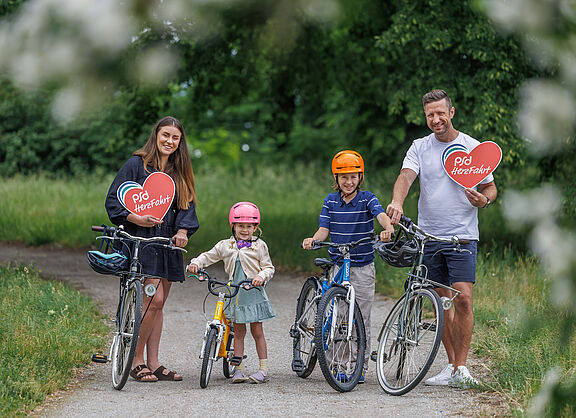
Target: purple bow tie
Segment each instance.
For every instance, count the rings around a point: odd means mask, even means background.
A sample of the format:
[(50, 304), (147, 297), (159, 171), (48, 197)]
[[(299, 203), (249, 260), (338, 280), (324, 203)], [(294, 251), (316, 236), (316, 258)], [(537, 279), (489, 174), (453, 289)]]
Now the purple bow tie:
[(237, 244), (238, 249), (240, 249), (244, 247), (250, 247), (252, 242), (251, 241), (239, 240), (238, 239)]

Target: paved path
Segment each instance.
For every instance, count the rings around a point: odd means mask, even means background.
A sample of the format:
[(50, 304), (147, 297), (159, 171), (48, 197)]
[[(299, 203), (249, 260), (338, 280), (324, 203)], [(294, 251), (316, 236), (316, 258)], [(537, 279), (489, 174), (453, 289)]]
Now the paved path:
[[(221, 362), (216, 363), (207, 389), (199, 388), (200, 361), (198, 357), (204, 330), (205, 319), (202, 314), (202, 305), (206, 292), (206, 285), (190, 280), (182, 284), (174, 284), (165, 309), (165, 326), (160, 349), (161, 362), (171, 369), (179, 371), (185, 379), (181, 382), (137, 383), (130, 378), (122, 392), (111, 388), (110, 365), (92, 364), (81, 375), (77, 385), (37, 411), (35, 415), (50, 417), (78, 417), (169, 416), (173, 417), (238, 415), (243, 416), (402, 416), (409, 417), (468, 416), (480, 414), (491, 415), (491, 400), (489, 394), (446, 388), (427, 387), (422, 384), (404, 396), (396, 397), (385, 394), (378, 384), (373, 362), (367, 376), (367, 383), (348, 393), (338, 393), (331, 389), (325, 381), (318, 366), (308, 379), (298, 378), (291, 370), (291, 341), (288, 332), (294, 317), (295, 302), (304, 278), (297, 275), (277, 274), (266, 288), (277, 315), (275, 319), (265, 322), (264, 328), (268, 343), (270, 383), (263, 385), (242, 384), (233, 385), (223, 377)], [(0, 263), (16, 260), (32, 263), (45, 275), (64, 281), (92, 297), (106, 314), (112, 315), (117, 299), (117, 283), (115, 277), (99, 275), (91, 271), (85, 260), (85, 253), (77, 251), (0, 245)], [(378, 296), (373, 309), (373, 342), (392, 302)], [(256, 370), (258, 362), (253, 339), (247, 334), (246, 345), (246, 367), (248, 371)], [(444, 354), (440, 353), (431, 373), (438, 371), (443, 367)], [(217, 277), (223, 277), (223, 271), (218, 266), (208, 270)]]

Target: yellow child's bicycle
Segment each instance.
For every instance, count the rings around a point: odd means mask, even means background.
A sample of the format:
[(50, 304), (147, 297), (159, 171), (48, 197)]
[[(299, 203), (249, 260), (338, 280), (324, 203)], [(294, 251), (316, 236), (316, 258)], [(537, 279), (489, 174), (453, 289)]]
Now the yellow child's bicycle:
[[(243, 281), (238, 284), (220, 282), (211, 277), (205, 270), (199, 270), (197, 275), (191, 275), (188, 277), (194, 277), (201, 281), (207, 281), (209, 294), (211, 294), (218, 297), (214, 313), (213, 320), (207, 320), (205, 333), (200, 354), (202, 361), (202, 365), (200, 379), (200, 384), (201, 388), (207, 388), (210, 379), (213, 363), (221, 358), (223, 359), (223, 373), (226, 378), (230, 378), (234, 374), (235, 368), (242, 362), (243, 358), (234, 356), (233, 340), (234, 336), (234, 331), (232, 323), (226, 316), (224, 310), (224, 304), (227, 299), (229, 300), (235, 297), (241, 287), (247, 290), (258, 289), (252, 285), (250, 280)], [(206, 317), (206, 312), (205, 299), (203, 307), (204, 314)]]

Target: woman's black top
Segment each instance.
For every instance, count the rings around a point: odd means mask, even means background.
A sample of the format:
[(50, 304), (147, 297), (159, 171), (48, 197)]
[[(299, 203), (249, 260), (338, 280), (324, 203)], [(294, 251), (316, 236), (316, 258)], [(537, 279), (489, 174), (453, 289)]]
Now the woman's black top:
[[(141, 227), (126, 220), (130, 212), (120, 203), (117, 197), (117, 188), (126, 181), (134, 181), (142, 185), (147, 177), (156, 170), (149, 166), (146, 173), (141, 156), (132, 156), (118, 172), (108, 191), (105, 205), (110, 221), (117, 226), (123, 225), (126, 232), (134, 236), (145, 237), (159, 236), (172, 238), (179, 229), (186, 229), (188, 238), (198, 229), (199, 225), (194, 205), (191, 201), (188, 210), (177, 209), (177, 196), (175, 196), (171, 207), (164, 217), (163, 223), (154, 227)], [(182, 251), (164, 249), (153, 246), (140, 244), (139, 257), (142, 273), (166, 278), (170, 281), (185, 281)], [(128, 255), (126, 247), (124, 247), (124, 253)]]

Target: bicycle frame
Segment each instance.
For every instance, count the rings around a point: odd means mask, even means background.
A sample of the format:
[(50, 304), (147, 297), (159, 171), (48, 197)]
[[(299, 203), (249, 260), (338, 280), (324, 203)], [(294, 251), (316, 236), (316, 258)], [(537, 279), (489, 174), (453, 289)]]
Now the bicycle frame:
[[(419, 241), (419, 248), (417, 260), (407, 274), (407, 283), (401, 315), (402, 320), (398, 324), (398, 329), (397, 342), (406, 341), (412, 344), (416, 345), (419, 340), (418, 335), (419, 330), (416, 322), (412, 323), (414, 330), (413, 341), (408, 340), (405, 327), (407, 320), (407, 312), (409, 311), (408, 302), (412, 293), (419, 288), (428, 287), (432, 288), (437, 287), (441, 287), (450, 290), (454, 296), (450, 298), (445, 297), (441, 298), (443, 310), (450, 310), (453, 300), (462, 292), (449, 286), (437, 282), (427, 278), (428, 271), (426, 266), (423, 263), (425, 243), (432, 240), (442, 242), (452, 243), (459, 249), (460, 241), (456, 236), (449, 239), (439, 238), (425, 232), (419, 227), (410, 221), (408, 227), (401, 222), (398, 224), (404, 231), (413, 236)], [(385, 329), (381, 329), (377, 340), (380, 341), (383, 333)], [(419, 307), (415, 307), (418, 317), (420, 317)], [(416, 232), (422, 234), (420, 237)]]
[[(343, 256), (343, 263), (339, 270), (334, 277), (330, 280), (328, 268), (326, 268), (321, 283), (321, 293), (315, 296), (310, 304), (301, 315), (301, 318), (305, 318), (307, 313), (312, 309), (313, 304), (317, 303), (328, 290), (334, 286), (340, 286), (346, 288), (348, 292), (347, 296), (347, 300), (353, 307), (355, 300), (355, 292), (354, 288), (350, 283), (350, 271), (351, 265), (350, 252), (351, 244), (339, 244), (323, 243), (323, 246), (332, 246), (337, 247)], [(330, 312), (329, 322), (328, 320), (323, 330), (330, 335), (330, 339), (334, 338), (335, 328), (335, 321), (338, 316), (337, 307)], [(301, 319), (295, 322), (295, 328), (302, 334), (306, 334), (307, 331), (301, 326)], [(354, 309), (348, 311), (348, 323), (353, 325)], [(349, 326), (347, 330), (347, 342), (352, 338), (353, 327)], [(367, 240), (359, 240), (361, 242)]]
[[(251, 284), (251, 280), (244, 280), (237, 284), (230, 282), (224, 283), (212, 278), (205, 270), (199, 270), (197, 274), (193, 274), (188, 277), (195, 277), (200, 281), (207, 281), (208, 285), (208, 293), (218, 297), (212, 320), (207, 320), (199, 358), (202, 359), (202, 364), (200, 378), (200, 384), (201, 388), (206, 388), (209, 382), (213, 364), (220, 358), (224, 358), (223, 365), (223, 371), (226, 378), (232, 377), (231, 366), (239, 366), (245, 356), (241, 357), (235, 357), (233, 350), (232, 343), (234, 335), (231, 320), (227, 318), (224, 309), (224, 304), (227, 299), (233, 299), (241, 288), (247, 290), (258, 289)], [(219, 288), (217, 290), (213, 289), (215, 285)]]
[[(127, 241), (133, 244), (129, 271), (118, 271), (114, 273), (120, 277), (119, 288), (119, 298), (115, 320), (116, 329), (113, 335), (113, 339), (108, 357), (98, 354), (92, 356), (93, 361), (105, 363), (112, 359), (112, 379), (113, 387), (117, 390), (121, 390), (125, 384), (128, 377), (128, 373), (132, 364), (139, 336), (140, 323), (146, 315), (146, 310), (142, 314), (143, 296), (143, 291), (150, 297), (154, 296), (158, 285), (148, 284), (142, 289), (145, 280), (149, 278), (158, 279), (158, 283), (162, 278), (145, 274), (140, 271), (139, 253), (141, 248), (147, 245), (153, 245), (173, 250), (186, 252), (185, 248), (174, 247), (171, 239), (166, 237), (151, 237), (147, 238), (133, 236), (124, 231), (122, 226), (116, 228), (103, 226), (92, 226), (92, 230), (101, 232), (104, 234), (96, 238), (111, 241), (118, 240), (123, 243)], [(131, 299), (127, 299), (129, 295), (133, 295)]]
[[(309, 304), (301, 316), (301, 318), (305, 317), (315, 303), (321, 299), (328, 289), (335, 285), (340, 285), (347, 288), (349, 293), (347, 298), (350, 302), (355, 300), (355, 292), (353, 286), (351, 286), (349, 281), (350, 275), (350, 267), (349, 250), (347, 256), (344, 259), (344, 263), (338, 272), (332, 280), (327, 277), (328, 271), (326, 271), (326, 275), (324, 276), (320, 287), (321, 292), (312, 299), (312, 303)], [(334, 334), (334, 323), (337, 316), (332, 312), (331, 316), (325, 327), (326, 332), (330, 323), (330, 337), (333, 338)], [(295, 323), (296, 327), (300, 333), (305, 334), (307, 331), (301, 327), (301, 319)], [(352, 329), (350, 326), (347, 332), (347, 338), (351, 339)], [(349, 313), (349, 323), (352, 323), (353, 317), (353, 309)]]
[[(428, 268), (423, 264), (424, 258), (424, 245), (429, 241), (433, 240), (445, 242), (453, 242), (458, 245), (458, 241), (454, 242), (454, 239), (448, 240), (438, 238), (426, 233), (418, 228), (419, 232), (424, 234), (421, 238), (414, 234), (414, 230), (406, 227), (401, 222), (399, 225), (407, 232), (416, 236), (420, 243), (417, 259), (418, 260), (407, 274), (408, 282), (405, 293), (404, 302), (401, 315), (402, 321), (399, 321), (398, 328), (398, 341), (407, 341), (405, 326), (406, 320), (406, 313), (408, 310), (408, 303), (410, 296), (416, 289), (424, 287), (441, 287), (449, 290), (455, 295), (450, 298), (441, 298), (444, 310), (449, 310), (452, 306), (452, 301), (462, 292), (444, 284), (428, 279)], [(416, 323), (414, 323), (414, 341), (408, 341), (415, 344), (418, 342), (418, 328)], [(383, 328), (378, 336), (378, 342), (382, 338)], [(415, 227), (412, 223), (410, 227)]]
[[(345, 246), (342, 251), (344, 258), (344, 262), (343, 264), (334, 278), (324, 290), (324, 283), (322, 295), (331, 287), (335, 285), (340, 285), (346, 288), (348, 292), (347, 299), (350, 303), (351, 306), (354, 306), (355, 298), (355, 292), (354, 287), (350, 285), (350, 270), (351, 264), (349, 247)], [(334, 337), (336, 326), (336, 318), (338, 318), (338, 306), (333, 305), (333, 301), (329, 319), (324, 327), (324, 331), (328, 332), (328, 325), (330, 328), (330, 339), (332, 340)], [(354, 309), (350, 309), (348, 312), (348, 324), (353, 324), (354, 313)], [(349, 341), (352, 337), (353, 325), (348, 326), (346, 340)]]

